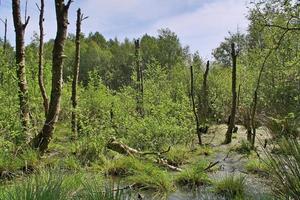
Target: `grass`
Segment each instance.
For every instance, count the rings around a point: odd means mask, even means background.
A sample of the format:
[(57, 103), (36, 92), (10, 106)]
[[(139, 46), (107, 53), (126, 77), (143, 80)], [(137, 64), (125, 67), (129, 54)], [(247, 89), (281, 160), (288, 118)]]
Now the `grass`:
[(219, 195), (223, 196), (227, 199), (244, 199), (245, 193), (245, 177), (241, 176), (226, 176), (221, 180), (214, 183), (214, 191)]
[(165, 171), (156, 166), (151, 163), (146, 161), (142, 162), (141, 160), (131, 157), (124, 156), (105, 165), (104, 169), (104, 173), (107, 175), (126, 177), (126, 181), (140, 189), (147, 190), (152, 190), (157, 192), (166, 193), (171, 192), (174, 188), (172, 180), (169, 174)]
[(213, 154), (213, 149), (209, 146), (201, 146), (198, 151), (199, 153), (199, 155), (203, 155), (208, 156)]
[(207, 163), (202, 161), (196, 164), (195, 164), (189, 168), (186, 169), (180, 173), (176, 176), (175, 181), (178, 185), (183, 186), (187, 186), (193, 188), (198, 187), (204, 185), (210, 184), (211, 182), (208, 176), (205, 172), (204, 170), (208, 165)]
[(170, 164), (177, 167), (181, 165), (186, 164), (188, 159), (189, 159), (189, 154), (188, 149), (187, 147), (182, 145), (178, 145), (170, 149), (170, 151), (166, 153), (165, 157), (169, 164)]
[(127, 181), (142, 190), (149, 190), (160, 193), (161, 194), (167, 194), (175, 189), (172, 181), (172, 177), (165, 171), (162, 170), (157, 167), (153, 167), (149, 168), (149, 167), (142, 171), (138, 172), (135, 174), (127, 178)]
[(83, 199), (90, 200), (124, 200), (130, 198), (130, 191), (116, 190), (113, 184), (106, 184), (100, 179), (93, 178), (80, 174), (62, 175), (61, 171), (60, 173), (48, 172), (42, 172), (34, 175), (21, 182), (15, 182), (10, 186), (0, 190), (0, 199), (11, 200), (70, 200), (79, 200)]
[(61, 200), (66, 199), (66, 193), (63, 189), (62, 185), (63, 181), (63, 176), (57, 175), (55, 175), (51, 173), (47, 174), (43, 174), (35, 175), (20, 184), (16, 183), (12, 187), (8, 188), (0, 194), (0, 199), (13, 200), (53, 200), (51, 199)]
[(245, 167), (247, 171), (254, 174), (258, 174), (264, 176), (268, 175), (268, 167), (266, 163), (260, 160), (256, 159), (251, 159), (246, 163)]
[(126, 176), (133, 175), (138, 171), (143, 171), (145, 167), (146, 167), (151, 164), (149, 163), (144, 163), (137, 159), (132, 157), (123, 156), (118, 159), (108, 162), (105, 164), (104, 165), (104, 174), (107, 175), (117, 176), (121, 176), (125, 177)]
[(294, 139), (284, 139), (279, 143), (279, 147), (282, 154), (275, 155), (268, 152), (267, 151), (268, 165), (271, 174), (271, 178), (273, 182), (273, 187), (274, 195), (279, 199), (299, 199), (300, 193), (300, 144), (298, 140)]
[(241, 143), (241, 145), (234, 149), (235, 151), (241, 154), (245, 154), (250, 155), (251, 153), (251, 149), (252, 151), (251, 146), (251, 144), (247, 141), (246, 140), (242, 140)]

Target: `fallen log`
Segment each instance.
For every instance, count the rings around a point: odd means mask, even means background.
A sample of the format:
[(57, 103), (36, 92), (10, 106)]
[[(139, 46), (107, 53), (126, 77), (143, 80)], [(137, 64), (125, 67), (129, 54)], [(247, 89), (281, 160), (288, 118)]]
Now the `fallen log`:
[(135, 149), (128, 146), (128, 145), (121, 143), (123, 142), (118, 141), (114, 138), (113, 138), (107, 143), (106, 147), (111, 150), (123, 155), (130, 156), (139, 156), (154, 155), (158, 157), (154, 162), (155, 162), (161, 166), (162, 166), (169, 169), (169, 170), (181, 172), (182, 170), (181, 168), (170, 165), (165, 159), (161, 158), (161, 155), (166, 153), (170, 151), (171, 147), (169, 147), (166, 151), (160, 152), (145, 152), (139, 151)]

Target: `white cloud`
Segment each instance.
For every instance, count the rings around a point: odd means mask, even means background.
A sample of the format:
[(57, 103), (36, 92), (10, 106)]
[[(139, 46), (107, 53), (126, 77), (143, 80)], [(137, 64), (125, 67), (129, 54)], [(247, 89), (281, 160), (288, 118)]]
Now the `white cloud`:
[[(147, 0), (76, 0), (71, 6), (69, 21), (70, 21), (69, 32), (75, 32), (76, 8), (82, 8), (83, 13), (89, 17), (83, 24), (83, 29), (85, 33), (98, 31), (108, 37), (116, 37), (123, 38), (127, 36), (129, 38), (139, 37), (146, 33), (156, 35), (158, 29), (167, 27), (177, 33), (184, 45), (189, 45), (193, 51), (199, 50), (200, 54), (208, 58), (212, 49), (216, 47), (222, 41), (229, 31), (236, 31), (238, 25), (242, 32), (246, 29), (248, 23), (245, 17), (247, 10), (245, 0)], [(46, 9), (45, 26), (46, 40), (55, 37), (56, 27), (54, 5), (54, 1), (46, 1)], [(26, 31), (26, 41), (29, 42), (32, 36), (33, 32), (38, 30), (38, 11), (35, 5), (35, 1), (28, 1), (28, 14), (32, 17)], [(13, 44), (14, 38), (13, 24), (11, 14), (11, 0), (2, 0), (2, 4), (0, 7), (0, 18), (9, 18), (9, 39)], [(0, 38), (3, 34), (3, 30), (0, 23)]]
[(185, 45), (189, 45), (193, 51), (199, 50), (200, 54), (209, 59), (211, 50), (217, 47), (220, 42), (223, 41), (224, 37), (228, 35), (228, 31), (234, 32), (238, 29), (243, 32), (247, 29), (248, 23), (246, 16), (247, 13), (246, 2), (242, 0), (223, 0), (221, 1), (217, 1), (213, 3), (208, 3), (191, 13), (187, 13), (182, 15), (173, 17), (168, 19), (163, 19), (159, 21), (150, 28), (149, 31), (153, 31), (162, 27), (167, 27), (178, 34), (181, 39)]

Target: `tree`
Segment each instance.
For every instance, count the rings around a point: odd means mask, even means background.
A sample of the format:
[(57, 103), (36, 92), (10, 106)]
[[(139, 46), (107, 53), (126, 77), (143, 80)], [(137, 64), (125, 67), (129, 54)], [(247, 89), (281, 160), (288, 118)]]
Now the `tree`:
[(40, 5), (40, 7), (36, 4), (40, 12), (39, 19), (39, 28), (40, 32), (39, 41), (39, 68), (38, 79), (40, 91), (43, 99), (43, 104), (45, 113), (45, 117), (47, 116), (49, 107), (49, 100), (46, 91), (44, 83), (44, 29), (43, 25), (44, 19), (44, 0), (41, 0)]
[(232, 138), (232, 134), (235, 127), (235, 118), (237, 105), (237, 101), (236, 82), (236, 72), (237, 58), (237, 54), (234, 43), (232, 43), (231, 46), (232, 65), (232, 102), (231, 113), (229, 119), (229, 125), (226, 133), (226, 137), (224, 143), (227, 144), (231, 143)]
[(137, 101), (136, 110), (139, 115), (143, 117), (144, 116), (143, 99), (143, 71), (141, 66), (140, 57), (140, 42), (138, 38), (135, 42), (135, 50), (136, 68), (137, 78), (136, 89), (137, 95), (136, 97)]
[(207, 62), (205, 71), (203, 75), (203, 81), (202, 85), (201, 90), (198, 96), (199, 101), (198, 108), (198, 112), (200, 116), (200, 121), (202, 125), (203, 126), (202, 129), (206, 129), (206, 126), (207, 125), (205, 125), (209, 114), (210, 108), (209, 104), (208, 91), (208, 86), (207, 82), (209, 71), (210, 66), (210, 62), (208, 60)]
[(76, 136), (77, 132), (77, 119), (76, 115), (77, 103), (77, 87), (79, 74), (80, 64), (80, 46), (81, 28), (81, 24), (84, 19), (86, 19), (81, 13), (81, 9), (78, 9), (77, 12), (76, 32), (76, 37), (75, 42), (76, 46), (75, 57), (75, 61), (73, 69), (73, 73), (72, 90), (72, 95), (71, 99), (73, 108), (72, 113), (72, 118), (71, 123), (72, 127), (72, 131)]
[(194, 78), (193, 71), (193, 67), (191, 64), (190, 68), (191, 82), (191, 87), (190, 85), (191, 91), (190, 93), (192, 102), (192, 107), (195, 119), (196, 125), (196, 133), (198, 137), (199, 145), (202, 145), (201, 131), (200, 127), (200, 123), (198, 114), (196, 110), (195, 98), (193, 97), (195, 96), (194, 93)]
[(56, 122), (57, 122), (59, 114), (62, 88), (63, 63), (65, 57), (64, 53), (64, 49), (65, 41), (67, 36), (68, 18), (68, 11), (71, 4), (73, 0), (69, 0), (65, 5), (64, 0), (55, 0), (55, 5), (57, 26), (57, 30), (56, 37), (54, 43), (52, 61), (52, 86), (50, 102), (49, 107), (49, 111), (46, 118), (44, 125), (42, 129), (37, 136), (33, 139), (32, 144), (33, 142), (33, 147), (38, 149), (43, 154), (46, 149), (47, 149), (52, 137)]
[(241, 54), (247, 47), (247, 37), (246, 35), (239, 32), (238, 32), (234, 34), (230, 32), (229, 33), (229, 37), (225, 37), (225, 41), (221, 42), (220, 46), (217, 48), (213, 50), (212, 54), (218, 63), (225, 67), (232, 66), (231, 49), (231, 44), (234, 43), (236, 44), (237, 53), (238, 52)]
[(25, 47), (24, 40), (25, 30), (29, 22), (30, 16), (26, 17), (24, 25), (22, 22), (21, 17), (20, 4), (20, 0), (13, 0), (12, 2), (13, 18), (15, 30), (16, 42), (16, 54), (15, 54), (17, 69), (17, 74), (19, 90), (18, 91), (19, 99), (20, 111), (20, 115), (23, 131), (26, 132), (28, 131), (30, 123), (30, 117), (28, 93), (28, 88), (26, 76), (25, 57)]

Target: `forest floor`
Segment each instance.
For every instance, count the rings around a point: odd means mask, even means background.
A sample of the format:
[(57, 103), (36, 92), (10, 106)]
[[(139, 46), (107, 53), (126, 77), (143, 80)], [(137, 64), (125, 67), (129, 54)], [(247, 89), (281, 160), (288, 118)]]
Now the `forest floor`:
[[(266, 149), (263, 148), (265, 140), (271, 141), (272, 137), (267, 129), (262, 127), (257, 130), (257, 143), (255, 152), (251, 151), (245, 142), (247, 138), (246, 129), (242, 126), (238, 126), (238, 132), (233, 134), (232, 143), (225, 145), (223, 144), (228, 125), (215, 125), (209, 128), (208, 133), (202, 136), (203, 143), (212, 149), (212, 153), (209, 155), (202, 155), (198, 156), (194, 154), (192, 159), (196, 162), (202, 159), (206, 159), (211, 163), (219, 163), (213, 168), (215, 169), (208, 172), (209, 177), (214, 181), (218, 181), (226, 177), (234, 176), (239, 177), (244, 177), (245, 183), (246, 199), (271, 199), (270, 194), (271, 193), (270, 182), (267, 172), (256, 163), (264, 163)], [(203, 187), (192, 193), (186, 190), (179, 190), (169, 197), (170, 200), (197, 199), (225, 199), (220, 196), (216, 196), (212, 191), (210, 187)], [(269, 148), (273, 148), (270, 144)]]
[[(139, 180), (139, 186), (145, 184), (150, 188), (154, 188), (158, 190), (165, 187), (167, 192), (161, 196), (159, 191), (134, 189), (134, 194), (141, 194), (144, 199), (158, 199), (162, 198), (171, 200), (222, 199), (226, 199), (225, 197), (214, 192), (214, 185), (221, 180), (230, 177), (242, 177), (244, 181), (245, 192), (244, 199), (272, 199), (270, 196), (271, 192), (269, 176), (265, 167), (265, 150), (263, 147), (265, 140), (271, 141), (272, 137), (266, 128), (258, 128), (257, 133), (256, 151), (251, 151), (249, 144), (245, 142), (247, 137), (245, 128), (238, 125), (238, 132), (233, 134), (232, 143), (225, 145), (223, 143), (228, 125), (214, 125), (209, 128), (208, 133), (202, 135), (204, 146), (200, 147), (197, 143), (196, 137), (193, 143), (187, 146), (177, 146), (171, 147), (171, 151), (165, 155), (166, 159), (172, 155), (183, 161), (179, 166), (184, 172), (203, 161), (208, 165), (216, 163), (213, 167), (205, 172), (213, 184), (205, 184), (192, 188), (184, 185), (178, 186), (175, 178), (183, 172), (173, 172), (156, 166), (157, 164), (149, 162), (150, 158), (134, 158), (134, 160), (118, 153), (108, 151), (105, 156), (100, 153), (100, 157), (95, 157), (93, 163), (88, 166), (86, 164), (82, 165), (86, 159), (81, 157), (81, 154), (75, 154), (77, 147), (73, 145), (74, 142), (70, 139), (68, 133), (64, 131), (64, 127), (60, 127), (56, 136), (50, 146), (49, 151), (41, 160), (32, 159), (29, 163), (34, 164), (33, 168), (57, 167), (66, 170), (67, 175), (70, 173), (75, 175), (82, 174), (86, 177), (101, 177), (105, 180), (109, 181), (113, 179), (119, 184), (115, 187), (126, 187)], [(129, 171), (129, 177), (120, 176), (116, 178), (114, 174), (110, 174), (111, 171), (118, 173), (118, 169), (120, 172)], [(81, 151), (87, 151), (84, 156), (93, 156), (93, 149), (85, 149)], [(17, 177), (18, 183), (23, 181), (22, 175)], [(272, 144), (269, 144), (267, 148), (273, 148)], [(3, 187), (11, 183), (4, 182)], [(184, 151), (183, 158), (179, 157)], [(134, 171), (134, 175), (130, 174)]]

